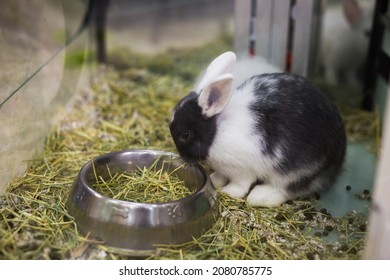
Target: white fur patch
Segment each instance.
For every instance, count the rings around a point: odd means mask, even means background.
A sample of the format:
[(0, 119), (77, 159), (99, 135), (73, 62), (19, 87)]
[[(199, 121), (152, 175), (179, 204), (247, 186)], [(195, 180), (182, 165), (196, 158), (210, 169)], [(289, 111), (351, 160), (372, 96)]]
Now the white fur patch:
[(276, 163), (261, 153), (261, 146), (264, 145), (264, 139), (254, 131), (255, 121), (249, 109), (250, 104), (256, 99), (253, 93), (253, 81), (233, 94), (229, 103), (218, 117), (217, 124), (217, 132), (213, 143), (210, 148), (208, 160), (214, 169), (231, 180), (240, 181), (251, 181), (251, 183), (267, 174), (274, 169)]
[(175, 114), (177, 110), (178, 109), (174, 109), (171, 115), (170, 122), (171, 124), (174, 120)]
[(280, 205), (285, 202), (290, 198), (288, 194), (287, 194), (282, 190), (278, 189), (271, 185), (257, 185), (250, 193), (247, 198), (247, 201), (248, 205), (256, 207), (260, 206), (263, 207), (275, 207)]
[[(293, 199), (302, 194), (300, 193), (293, 194), (287, 191), (288, 186), (293, 182), (297, 181), (302, 177), (311, 175), (313, 171), (318, 169), (321, 164), (319, 161), (318, 163), (305, 167), (299, 169), (284, 175), (278, 174), (280, 173), (271, 172), (268, 174), (267, 183), (263, 185), (257, 185), (252, 189), (247, 198), (248, 204), (252, 206), (273, 207), (278, 206), (283, 203), (290, 199)], [(316, 191), (321, 189), (322, 185), (321, 178), (317, 178), (313, 180), (310, 186), (310, 191)]]
[(175, 115), (179, 108), (180, 109), (182, 107), (185, 102), (183, 99), (181, 102), (180, 100), (180, 104), (179, 102), (175, 108), (174, 108), (172, 113), (171, 116), (170, 123), (172, 123), (174, 121)]

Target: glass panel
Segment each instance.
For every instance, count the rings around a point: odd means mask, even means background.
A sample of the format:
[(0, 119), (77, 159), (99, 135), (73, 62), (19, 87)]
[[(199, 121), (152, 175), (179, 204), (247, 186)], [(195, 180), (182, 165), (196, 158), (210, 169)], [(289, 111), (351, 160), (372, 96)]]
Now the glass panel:
[(41, 147), (60, 106), (64, 106), (75, 91), (82, 69), (82, 63), (76, 67), (65, 63), (76, 47), (84, 56), (87, 39), (86, 32), (68, 47), (64, 48), (66, 42), (71, 34), (75, 33), (86, 11), (88, 1), (63, 1), (59, 0), (39, 1), (25, 1), (21, 0), (11, 1), (0, 0), (0, 63), (1, 67), (0, 76), (0, 195), (11, 178), (24, 172), (27, 162)]

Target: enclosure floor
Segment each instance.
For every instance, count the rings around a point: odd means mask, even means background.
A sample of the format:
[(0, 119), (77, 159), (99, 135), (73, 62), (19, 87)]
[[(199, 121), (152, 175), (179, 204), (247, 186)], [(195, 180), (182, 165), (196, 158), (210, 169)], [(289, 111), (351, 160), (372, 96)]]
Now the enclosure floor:
[[(347, 146), (347, 151), (346, 160), (343, 172), (338, 180), (332, 188), (322, 193), (319, 202), (319, 207), (328, 209), (332, 215), (338, 216), (342, 216), (351, 211), (368, 212), (368, 201), (363, 199), (359, 199), (356, 194), (361, 193), (365, 190), (369, 190), (371, 193), (375, 174), (376, 164), (376, 157), (367, 147), (367, 142), (349, 142)], [(351, 186), (351, 190), (347, 191), (346, 186)]]

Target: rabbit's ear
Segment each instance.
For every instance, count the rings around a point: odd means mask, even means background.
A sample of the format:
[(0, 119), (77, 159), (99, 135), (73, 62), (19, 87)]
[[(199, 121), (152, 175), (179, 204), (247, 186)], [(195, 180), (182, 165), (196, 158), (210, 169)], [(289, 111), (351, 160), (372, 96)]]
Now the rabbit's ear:
[(236, 60), (236, 54), (230, 51), (224, 53), (220, 55), (211, 62), (207, 69), (205, 74), (203, 78), (197, 87), (196, 92), (200, 93), (209, 82), (224, 74), (232, 73)]
[(202, 114), (207, 117), (211, 117), (221, 112), (229, 102), (232, 92), (233, 88), (234, 76), (230, 73), (221, 75), (214, 79), (206, 85), (199, 95), (198, 104), (202, 109)]
[(358, 2), (355, 0), (342, 0), (342, 4), (344, 15), (351, 27), (355, 27), (358, 25), (362, 15), (361, 9)]

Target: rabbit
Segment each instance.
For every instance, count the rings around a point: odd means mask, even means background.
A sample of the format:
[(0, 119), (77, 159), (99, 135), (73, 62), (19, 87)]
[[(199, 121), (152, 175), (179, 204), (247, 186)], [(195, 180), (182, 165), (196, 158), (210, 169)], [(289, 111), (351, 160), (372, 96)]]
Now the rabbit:
[(232, 72), (237, 56), (232, 52), (226, 52), (214, 59), (209, 65), (203, 78), (195, 89), (186, 96), (174, 107), (169, 126), (172, 138), (182, 159), (189, 163), (194, 162), (206, 161), (215, 171), (209, 176), (215, 188), (235, 198), (243, 198), (247, 195), (246, 200), (249, 206), (275, 207), (298, 197), (325, 189), (333, 183), (341, 171), (345, 155), (346, 139), (343, 121), (336, 107), (325, 95), (310, 82), (301, 76), (285, 73), (269, 73), (252, 76), (236, 88)]
[(353, 88), (361, 88), (363, 83), (362, 76), (369, 46), (369, 33), (371, 29), (373, 17), (373, 6), (376, 1), (368, 0), (340, 0), (334, 3), (330, 3), (323, 16), (322, 37), (321, 58), (325, 79), (329, 84), (335, 86), (346, 85)]

